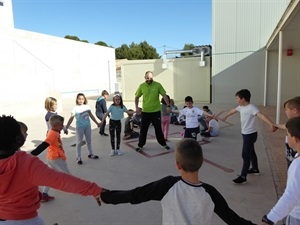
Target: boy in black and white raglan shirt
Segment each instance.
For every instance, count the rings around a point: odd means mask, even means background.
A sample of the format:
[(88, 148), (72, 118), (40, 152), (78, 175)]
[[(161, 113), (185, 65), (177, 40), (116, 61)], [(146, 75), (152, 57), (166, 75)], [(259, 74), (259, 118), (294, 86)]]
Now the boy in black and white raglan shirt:
[(101, 195), (102, 202), (109, 204), (115, 204), (126, 203), (137, 204), (148, 201), (153, 200), (161, 201), (162, 207), (162, 224), (169, 224), (210, 225), (212, 224), (213, 211), (226, 223), (232, 225), (254, 225), (251, 221), (246, 220), (237, 215), (227, 204), (225, 200), (219, 192), (215, 188), (208, 184), (201, 182), (198, 177), (199, 170), (203, 162), (203, 158), (202, 149), (199, 143), (193, 139), (182, 139), (176, 146), (176, 166), (181, 176), (169, 176), (153, 182), (141, 187), (126, 191), (115, 191), (105, 190)]

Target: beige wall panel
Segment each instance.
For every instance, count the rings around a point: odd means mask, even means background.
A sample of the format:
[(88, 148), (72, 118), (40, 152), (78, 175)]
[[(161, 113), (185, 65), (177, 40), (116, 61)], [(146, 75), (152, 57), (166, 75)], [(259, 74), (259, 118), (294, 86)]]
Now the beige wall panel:
[(175, 98), (181, 101), (184, 101), (184, 98), (189, 95), (193, 97), (194, 101), (201, 102), (210, 103), (210, 66), (200, 67), (199, 64), (199, 59), (195, 60), (178, 60), (174, 63), (175, 87)]
[[(299, 50), (295, 50), (293, 56), (286, 56), (286, 51), (283, 52), (283, 56), (282, 61), (283, 65), (282, 70), (281, 97), (281, 106), (288, 99), (296, 96), (300, 96), (299, 88), (300, 86), (300, 54)], [(269, 64), (268, 68), (267, 95), (267, 105), (276, 105), (277, 101), (277, 95), (274, 93), (277, 93), (278, 77), (278, 52), (270, 51), (268, 54), (268, 60)]]
[(149, 70), (154, 72), (154, 79), (162, 84), (167, 92), (167, 94), (177, 102), (183, 102), (185, 97), (190, 94), (193, 97), (195, 102), (201, 102), (210, 103), (210, 79), (211, 75), (210, 68), (210, 58), (206, 56), (206, 66), (202, 67), (199, 67), (200, 57), (193, 57), (187, 58), (168, 59), (168, 69), (162, 69), (162, 65), (163, 61), (161, 59), (155, 60), (136, 60), (121, 62), (122, 66), (122, 95), (124, 100), (130, 101), (134, 101), (134, 95), (138, 87), (144, 80), (144, 73)]
[(162, 60), (133, 60), (131, 61), (126, 61), (122, 66), (122, 95), (124, 100), (129, 101), (134, 101), (135, 93), (138, 87), (141, 83), (145, 81), (144, 76), (146, 71), (152, 71), (154, 75), (154, 80), (161, 83), (164, 87), (168, 95), (173, 95), (173, 75), (171, 70), (166, 70), (162, 69)]

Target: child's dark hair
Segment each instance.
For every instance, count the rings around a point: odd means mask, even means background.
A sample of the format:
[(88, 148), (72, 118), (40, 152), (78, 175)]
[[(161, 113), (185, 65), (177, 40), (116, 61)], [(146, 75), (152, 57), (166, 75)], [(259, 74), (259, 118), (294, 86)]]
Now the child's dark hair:
[(237, 96), (241, 99), (243, 99), (243, 98), (248, 102), (250, 102), (251, 95), (250, 91), (246, 89), (243, 89), (239, 91), (234, 95)]
[(300, 110), (300, 96), (298, 96), (293, 98), (292, 98), (288, 100), (284, 103), (284, 108), (288, 108), (290, 109), (297, 108), (295, 109)]
[(49, 120), (49, 122), (51, 126), (52, 127), (60, 123), (62, 123), (63, 125), (64, 121), (64, 117), (63, 117), (59, 115), (52, 115)]
[(116, 97), (119, 97), (120, 99), (120, 103), (119, 104), (122, 109), (123, 107), (123, 101), (121, 96), (119, 95), (115, 95), (113, 98), (113, 104), (111, 104), (115, 106), (116, 105), (115, 102)]
[(78, 93), (76, 99), (76, 105), (78, 105), (78, 100), (77, 99), (81, 96), (85, 97), (84, 98), (84, 103), (82, 104), (86, 105), (88, 101), (87, 100), (87, 99), (83, 93)]
[(205, 105), (204, 107), (203, 105), (203, 109), (209, 110), (209, 107)]
[(128, 116), (131, 117), (133, 116), (134, 112), (134, 110), (132, 109), (128, 109), (127, 112)]
[(187, 96), (186, 98), (185, 96), (185, 102), (192, 102), (193, 104), (193, 98), (191, 96)]
[(105, 90), (103, 90), (101, 94), (101, 96), (108, 95), (110, 94)]
[[(161, 102), (162, 104), (166, 105), (166, 103), (164, 99), (164, 97), (162, 97)], [(169, 95), (166, 95), (169, 101), (170, 103), (170, 99)]]
[(20, 130), (23, 131), (21, 130), (27, 131), (28, 129), (27, 125), (24, 123), (20, 121), (18, 121), (18, 122), (20, 126)]
[(286, 127), (291, 136), (300, 139), (300, 117), (294, 117), (290, 119), (289, 119), (286, 124)]
[(25, 140), (24, 136), (22, 135), (20, 125), (18, 121), (16, 120), (11, 116), (2, 115), (0, 118), (0, 158), (4, 158), (8, 157), (12, 155), (24, 144)]
[(184, 138), (176, 144), (176, 159), (177, 163), (181, 166), (184, 171), (189, 172), (194, 172), (198, 170), (199, 170), (203, 163), (203, 155), (201, 145), (196, 140), (188, 138)]

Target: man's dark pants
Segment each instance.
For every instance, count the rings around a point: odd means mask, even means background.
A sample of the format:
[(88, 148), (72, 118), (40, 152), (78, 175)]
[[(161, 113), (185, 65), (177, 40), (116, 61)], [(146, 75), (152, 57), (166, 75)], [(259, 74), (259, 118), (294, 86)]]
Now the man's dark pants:
[(153, 112), (149, 113), (145, 112), (142, 112), (142, 116), (141, 123), (139, 141), (138, 146), (141, 147), (142, 147), (145, 145), (147, 137), (147, 133), (151, 122), (153, 126), (154, 126), (156, 138), (159, 144), (163, 146), (167, 145), (166, 144), (162, 130), (161, 125), (161, 111), (157, 111), (159, 112)]

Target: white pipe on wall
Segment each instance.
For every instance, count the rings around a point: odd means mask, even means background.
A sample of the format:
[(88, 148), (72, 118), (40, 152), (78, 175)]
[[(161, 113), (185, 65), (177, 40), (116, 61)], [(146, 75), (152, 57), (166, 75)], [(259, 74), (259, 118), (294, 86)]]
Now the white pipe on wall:
[(264, 79), (264, 100), (263, 105), (266, 106), (267, 102), (266, 104), (267, 92), (267, 84), (268, 68), (268, 51), (266, 48), (265, 55), (265, 64)]
[(281, 90), (282, 72), (282, 55), (283, 49), (282, 51), (283, 35), (281, 30), (279, 33), (279, 41), (278, 58), (278, 78), (277, 95), (277, 99), (276, 116), (276, 124), (279, 124), (280, 122), (280, 115), (281, 97)]

